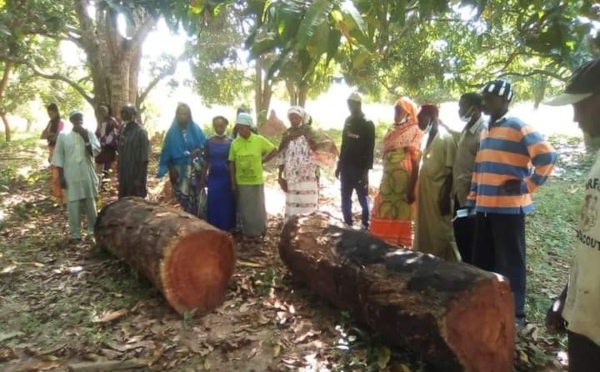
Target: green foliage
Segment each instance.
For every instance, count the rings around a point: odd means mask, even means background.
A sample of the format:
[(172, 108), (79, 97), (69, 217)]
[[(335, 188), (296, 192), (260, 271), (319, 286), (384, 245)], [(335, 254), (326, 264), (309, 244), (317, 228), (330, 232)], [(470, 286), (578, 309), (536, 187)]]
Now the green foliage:
[(239, 10), (231, 9), (230, 11), (222, 12), (208, 25), (199, 32), (191, 47), (197, 51), (190, 61), (195, 77), (193, 84), (195, 90), (202, 98), (204, 103), (209, 105), (214, 104), (228, 105), (241, 102), (253, 89), (252, 81), (243, 65), (239, 52), (243, 45), (244, 39), (244, 28), (239, 22)]

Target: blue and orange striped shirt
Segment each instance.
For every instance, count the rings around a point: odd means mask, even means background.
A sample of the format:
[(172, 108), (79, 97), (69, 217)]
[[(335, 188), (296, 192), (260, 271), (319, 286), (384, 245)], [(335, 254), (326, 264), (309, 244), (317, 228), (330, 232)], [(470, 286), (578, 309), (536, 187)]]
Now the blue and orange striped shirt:
[[(470, 208), (475, 208), (475, 212), (490, 213), (513, 214), (528, 213), (534, 209), (531, 197), (531, 193), (544, 184), (551, 173), (557, 158), (557, 154), (551, 145), (534, 129), (517, 118), (504, 116), (482, 131), (479, 150), (476, 157), (470, 192), (466, 206)], [(507, 180), (521, 180), (521, 189), (518, 193), (510, 194), (504, 190), (503, 185)]]

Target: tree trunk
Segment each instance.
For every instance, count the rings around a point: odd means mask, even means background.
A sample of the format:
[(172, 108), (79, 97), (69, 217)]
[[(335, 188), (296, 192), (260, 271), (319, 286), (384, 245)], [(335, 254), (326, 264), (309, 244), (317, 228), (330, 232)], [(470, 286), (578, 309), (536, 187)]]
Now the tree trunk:
[(13, 66), (13, 62), (4, 62), (4, 67), (2, 77), (0, 80), (0, 116), (4, 126), (5, 138), (6, 142), (9, 142), (11, 139), (11, 135), (10, 126), (7, 117), (7, 112), (3, 109), (4, 99), (5, 94), (7, 89), (10, 75), (12, 71)]
[(345, 228), (342, 222), (325, 213), (317, 212), (308, 216), (293, 218), (284, 226), (279, 246), (281, 258), (295, 277), (306, 283), (317, 293), (341, 309), (349, 309), (356, 319), (372, 330), (379, 333), (393, 346), (408, 347), (420, 353), (424, 359), (442, 371), (472, 371), (501, 372), (512, 371), (514, 346), (514, 312), (512, 295), (507, 281), (500, 276), (462, 263), (450, 262), (409, 250), (398, 250), (366, 233)]
[(5, 135), (5, 140), (6, 142), (10, 142), (11, 140), (11, 131), (9, 122), (5, 111), (1, 111), (0, 113), (0, 117), (3, 123)]
[(80, 45), (85, 51), (93, 83), (93, 105), (106, 104), (110, 106), (114, 115), (118, 117), (122, 106), (129, 103), (135, 105), (138, 93), (138, 81), (142, 51), (142, 45), (148, 34), (157, 23), (159, 19), (139, 7), (133, 11), (136, 28), (130, 38), (126, 38), (121, 35), (117, 26), (117, 13), (113, 10), (108, 10), (104, 7), (96, 7), (96, 12), (93, 21), (88, 15), (88, 0), (75, 0), (76, 8), (82, 34)]
[(29, 133), (30, 133), (31, 129), (33, 125), (33, 120), (31, 119), (27, 119), (26, 126), (26, 132)]
[(298, 105), (304, 108), (306, 104), (309, 88), (308, 84), (304, 83), (299, 84), (298, 93)]
[(260, 57), (255, 60), (255, 105), (257, 125), (258, 127), (266, 120), (269, 111), (272, 94), (272, 86), (263, 70), (263, 62)]
[(541, 103), (544, 99), (548, 81), (546, 77), (541, 77), (536, 82), (534, 86), (534, 110), (538, 110)]
[(293, 80), (291, 79), (286, 79), (285, 84), (286, 82), (286, 87), (288, 92), (289, 98), (290, 106), (297, 106), (298, 104), (298, 92), (295, 85)]
[(143, 272), (163, 294), (170, 305), (181, 314), (196, 309), (203, 311), (213, 309), (221, 304), (235, 265), (233, 242), (230, 236), (205, 222), (177, 209), (153, 203), (140, 198), (128, 197), (107, 206), (100, 212), (95, 229), (95, 236), (98, 244), (124, 260), (133, 267)]

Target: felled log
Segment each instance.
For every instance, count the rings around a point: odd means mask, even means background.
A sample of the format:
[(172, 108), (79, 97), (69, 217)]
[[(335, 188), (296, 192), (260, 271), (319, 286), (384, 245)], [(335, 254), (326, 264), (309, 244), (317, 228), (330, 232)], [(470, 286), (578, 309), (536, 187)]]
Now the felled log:
[(144, 273), (161, 292), (172, 307), (180, 313), (197, 309), (201, 311), (213, 309), (222, 303), (228, 282), (234, 272), (235, 258), (232, 238), (226, 233), (191, 215), (177, 209), (153, 203), (137, 197), (128, 197), (106, 206), (99, 214), (95, 228), (96, 243), (121, 258), (133, 267)]
[(498, 372), (512, 371), (514, 344), (514, 312), (512, 295), (507, 281), (501, 276), (483, 271), (467, 264), (443, 261), (432, 256), (408, 250), (398, 250), (367, 233), (345, 228), (342, 222), (323, 212), (317, 212), (310, 215), (290, 219), (283, 229), (279, 246), (280, 256), (294, 276), (307, 284), (313, 290), (339, 308), (349, 310), (358, 321), (383, 337), (392, 346), (407, 347), (419, 353), (428, 362), (442, 371), (475, 371)]

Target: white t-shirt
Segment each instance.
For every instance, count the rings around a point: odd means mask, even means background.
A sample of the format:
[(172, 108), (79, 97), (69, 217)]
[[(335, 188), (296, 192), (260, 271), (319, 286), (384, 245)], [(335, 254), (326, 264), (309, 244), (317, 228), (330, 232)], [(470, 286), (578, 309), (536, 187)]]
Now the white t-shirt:
[(576, 231), (576, 251), (570, 272), (568, 293), (562, 317), (568, 322), (568, 329), (572, 332), (583, 335), (600, 345), (600, 207), (600, 152), (586, 180), (584, 198), (580, 213), (580, 223)]

